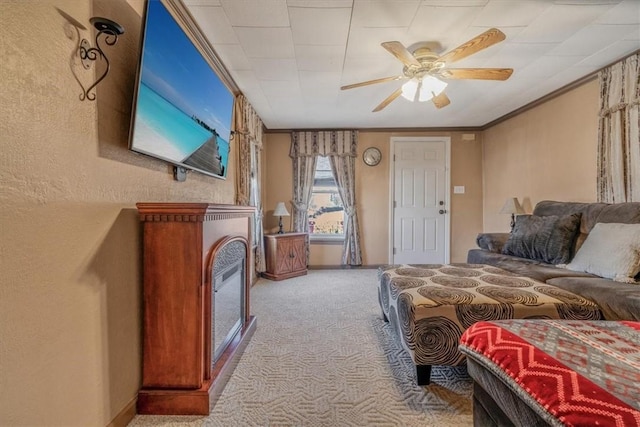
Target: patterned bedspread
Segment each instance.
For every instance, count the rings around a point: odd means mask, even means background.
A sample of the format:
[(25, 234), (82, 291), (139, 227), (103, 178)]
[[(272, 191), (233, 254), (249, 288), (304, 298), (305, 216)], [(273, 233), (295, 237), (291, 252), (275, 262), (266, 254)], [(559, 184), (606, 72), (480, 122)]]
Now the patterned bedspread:
[(426, 265), (396, 265), (381, 267), (379, 271), (379, 299), (383, 312), (397, 331), (402, 345), (408, 351), (416, 365), (443, 365), (454, 366), (463, 363), (465, 356), (457, 349), (462, 332), (477, 321), (519, 318), (529, 318), (595, 320), (602, 319), (601, 311), (597, 305), (577, 295), (559, 288), (491, 266), (474, 264)]
[(549, 423), (553, 425), (592, 426), (640, 426), (640, 322), (531, 320), (508, 320), (496, 322), (478, 322), (466, 331), (461, 340), (460, 350), (476, 362), (500, 378), (524, 402)]

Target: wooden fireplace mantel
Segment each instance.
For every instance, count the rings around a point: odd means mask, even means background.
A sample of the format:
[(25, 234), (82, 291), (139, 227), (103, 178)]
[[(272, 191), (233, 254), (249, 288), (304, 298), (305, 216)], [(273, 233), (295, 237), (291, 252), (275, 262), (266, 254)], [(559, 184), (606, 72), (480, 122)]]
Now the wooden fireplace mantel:
[[(253, 220), (255, 213), (254, 207), (201, 203), (137, 203), (139, 217), (143, 224), (143, 345), (142, 386), (138, 394), (137, 409), (142, 414), (207, 415), (219, 396), (256, 327), (256, 318), (250, 314), (250, 267), (253, 263), (252, 252)], [(212, 279), (216, 254), (228, 242), (243, 242), (246, 251), (245, 258), (242, 319), (240, 328), (215, 361), (212, 353), (215, 324), (213, 313)]]

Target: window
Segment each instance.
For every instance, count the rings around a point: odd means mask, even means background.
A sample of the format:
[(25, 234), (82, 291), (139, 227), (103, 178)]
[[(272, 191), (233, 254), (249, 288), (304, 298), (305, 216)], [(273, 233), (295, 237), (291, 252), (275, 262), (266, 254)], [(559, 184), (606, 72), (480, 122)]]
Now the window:
[(318, 156), (317, 159), (313, 189), (308, 211), (310, 239), (314, 241), (325, 240), (337, 240), (342, 241), (344, 238), (344, 209), (335, 180), (332, 173), (330, 163), (328, 158), (323, 156)]

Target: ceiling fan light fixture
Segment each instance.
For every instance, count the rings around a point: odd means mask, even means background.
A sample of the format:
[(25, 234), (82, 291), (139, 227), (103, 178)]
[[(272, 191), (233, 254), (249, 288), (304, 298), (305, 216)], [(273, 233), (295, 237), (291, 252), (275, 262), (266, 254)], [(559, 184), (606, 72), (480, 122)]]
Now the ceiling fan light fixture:
[(401, 96), (412, 102), (421, 102), (432, 101), (436, 108), (441, 109), (452, 103), (449, 97), (443, 92), (447, 85), (445, 81), (440, 80), (437, 76), (445, 80), (451, 79), (506, 80), (513, 74), (513, 68), (447, 68), (449, 64), (460, 60), (505, 40), (505, 34), (497, 28), (491, 28), (441, 56), (435, 53), (440, 48), (433, 48), (434, 43), (427, 43), (411, 52), (399, 41), (382, 42), (381, 46), (403, 63), (402, 74), (394, 76), (380, 78), (342, 86), (341, 90), (350, 89), (380, 83), (398, 80), (407, 80), (402, 86), (398, 88), (371, 111), (378, 112), (385, 108), (392, 102)]
[(412, 78), (402, 85), (402, 96), (406, 99), (412, 102), (415, 101), (419, 86), (420, 81), (416, 78)]
[(406, 99), (413, 102), (417, 101), (422, 102), (428, 101), (442, 93), (448, 84), (432, 76), (425, 76), (422, 78), (412, 78), (402, 85), (402, 96)]
[(426, 76), (422, 79), (419, 97), (420, 102), (430, 101), (432, 98), (441, 94), (447, 86), (448, 84), (432, 76)]

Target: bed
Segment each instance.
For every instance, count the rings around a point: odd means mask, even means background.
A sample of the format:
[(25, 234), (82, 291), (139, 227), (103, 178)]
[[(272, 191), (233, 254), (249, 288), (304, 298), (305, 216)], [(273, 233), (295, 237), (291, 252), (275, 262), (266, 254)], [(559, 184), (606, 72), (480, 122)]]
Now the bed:
[(580, 321), (525, 319), (477, 322), (464, 332), (459, 349), (467, 358), (468, 371), (474, 381), (474, 426), (514, 425), (519, 426), (640, 426), (640, 322), (622, 321)]

